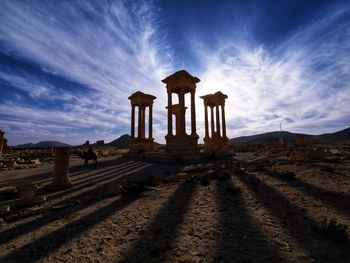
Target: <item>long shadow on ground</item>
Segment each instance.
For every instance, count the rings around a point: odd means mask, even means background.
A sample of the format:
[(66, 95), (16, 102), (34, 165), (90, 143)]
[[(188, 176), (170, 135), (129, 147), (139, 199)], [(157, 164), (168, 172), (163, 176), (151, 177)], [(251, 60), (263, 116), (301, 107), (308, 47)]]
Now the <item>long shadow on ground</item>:
[(275, 189), (271, 187), (256, 176), (251, 174), (246, 174), (242, 175), (237, 175), (240, 180), (252, 189), (257, 199), (275, 216), (279, 219), (280, 223), (287, 231), (292, 238), (297, 241), (299, 245), (307, 251), (309, 259), (318, 262), (349, 262), (349, 256), (348, 249), (349, 239), (341, 243), (336, 243), (335, 241), (327, 240), (325, 237), (315, 230), (319, 228), (319, 224), (310, 217), (299, 207), (293, 204), (282, 194)]
[(77, 192), (80, 190), (87, 189), (96, 186), (100, 183), (108, 180), (109, 179), (117, 177), (115, 176), (119, 176), (119, 177), (137, 169), (142, 168), (149, 166), (149, 164), (143, 163), (133, 163), (135, 164), (130, 164), (125, 166), (121, 166), (108, 172), (109, 173), (104, 173), (96, 174), (96, 178), (88, 178), (85, 180), (83, 180), (78, 183), (73, 182), (72, 187), (69, 188), (65, 190), (50, 194), (50, 191), (44, 189), (41, 194), (48, 194), (47, 199), (48, 200), (53, 200), (66, 195)]
[(216, 258), (218, 262), (287, 262), (276, 246), (263, 235), (256, 225), (256, 224), (243, 204), (241, 200), (241, 192), (236, 188), (231, 180), (228, 180), (223, 182), (221, 181), (216, 183), (216, 198), (220, 212), (219, 219), (220, 229), (224, 230), (221, 234), (217, 246)]
[(132, 247), (127, 253), (127, 254), (121, 262), (165, 262), (167, 258), (167, 251), (174, 249), (173, 244), (175, 241), (178, 233), (179, 227), (183, 221), (186, 209), (190, 202), (196, 187), (196, 183), (191, 182), (189, 183), (185, 183), (180, 186), (170, 198), (152, 221), (148, 229)]
[[(45, 257), (52, 252), (56, 250), (66, 243), (78, 236), (114, 213), (121, 210), (133, 202), (137, 198), (121, 198), (123, 199), (118, 199), (105, 207), (97, 210), (92, 213), (85, 216), (36, 240), (26, 246), (15, 249), (9, 255), (0, 258), (0, 261), (7, 262), (20, 261), (24, 259), (25, 263), (34, 262)], [(32, 255), (29, 259), (28, 255)]]
[[(111, 180), (102, 184), (97, 187), (81, 193), (75, 196), (75, 199), (80, 199), (88, 196), (91, 200), (78, 206), (59, 211), (54, 212), (50, 212), (40, 217), (24, 223), (20, 225), (1, 232), (0, 233), (0, 244), (3, 244), (11, 240), (34, 231), (45, 225), (49, 223), (60, 219), (68, 216), (79, 211), (100, 201), (105, 197), (102, 193), (106, 191), (107, 188), (115, 183), (120, 180), (120, 176), (114, 175)], [(135, 173), (139, 173), (148, 166), (146, 165), (139, 167), (138, 165), (135, 169), (130, 168), (128, 172), (130, 174)], [(59, 204), (68, 201), (64, 199)], [(97, 195), (95, 194), (100, 192), (101, 194)]]
[(288, 184), (290, 187), (298, 189), (302, 191), (307, 195), (316, 197), (317, 198), (326, 204), (337, 210), (340, 213), (350, 218), (350, 194), (340, 194), (333, 191), (329, 191), (322, 189), (318, 187), (305, 182), (300, 179), (295, 177), (291, 179), (280, 177), (275, 177), (275, 178)]
[[(79, 175), (93, 170), (100, 169), (121, 163), (125, 161), (125, 159), (121, 157), (118, 158), (110, 160), (102, 161), (96, 166), (91, 166), (87, 167), (83, 165), (75, 165), (69, 168), (70, 177), (74, 177)], [(20, 176), (17, 178), (11, 179), (1, 180), (0, 181), (6, 182), (7, 181), (16, 180), (20, 178), (24, 178), (25, 179), (30, 180), (34, 183), (39, 182), (41, 182), (39, 183), (51, 181), (53, 177), (53, 168), (51, 168), (52, 170), (48, 172), (45, 172), (28, 176), (22, 175), (24, 176)]]

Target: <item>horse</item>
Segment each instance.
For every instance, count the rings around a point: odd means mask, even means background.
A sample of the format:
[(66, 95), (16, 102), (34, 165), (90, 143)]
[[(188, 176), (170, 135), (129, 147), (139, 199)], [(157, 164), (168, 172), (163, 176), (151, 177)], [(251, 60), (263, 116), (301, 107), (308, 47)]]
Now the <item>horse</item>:
[(93, 160), (93, 165), (95, 165), (96, 166), (98, 162), (97, 160), (97, 156), (90, 148), (89, 151), (81, 153), (78, 153), (79, 156), (83, 159), (84, 159), (84, 164), (87, 166), (89, 166), (89, 160)]

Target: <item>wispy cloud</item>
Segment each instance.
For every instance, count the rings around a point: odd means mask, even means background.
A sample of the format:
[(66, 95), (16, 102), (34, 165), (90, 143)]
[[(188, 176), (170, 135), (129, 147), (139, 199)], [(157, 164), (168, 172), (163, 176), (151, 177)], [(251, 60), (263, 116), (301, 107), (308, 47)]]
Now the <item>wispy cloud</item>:
[(252, 48), (234, 41), (227, 41), (221, 42), (216, 52), (209, 53), (207, 47), (195, 47), (194, 51), (205, 61), (205, 68), (202, 78), (202, 93), (210, 93), (220, 90), (229, 95), (226, 117), (227, 116), (230, 129), (228, 135), (233, 136), (278, 130), (281, 122), (286, 130), (314, 133), (332, 131), (349, 126), (350, 122), (350, 110), (348, 106), (350, 102), (350, 37), (350, 9), (348, 5), (347, 8), (332, 10), (324, 17), (298, 30), (287, 39), (279, 46), (272, 49), (258, 43)]
[[(5, 0), (0, 2), (0, 51), (11, 57), (29, 61), (40, 68), (41, 73), (32, 74), (31, 70), (12, 70), (10, 66), (0, 68), (0, 80), (12, 89), (13, 100), (6, 100), (0, 96), (0, 125), (10, 136), (10, 143), (18, 143), (46, 139), (62, 140), (71, 143), (100, 139), (111, 140), (124, 133), (128, 133), (130, 125), (130, 105), (127, 96), (138, 90), (153, 94), (158, 97), (154, 106), (154, 137), (163, 143), (166, 132), (166, 94), (164, 85), (160, 80), (175, 71), (174, 65), (182, 65), (186, 68), (195, 68), (192, 73), (201, 79), (197, 91), (197, 124), (199, 135), (203, 137), (204, 116), (202, 102), (198, 96), (220, 90), (228, 95), (226, 114), (229, 137), (280, 129), (279, 122), (287, 130), (315, 133), (333, 131), (348, 126), (350, 121), (350, 65), (349, 61), (350, 47), (350, 8), (348, 4), (338, 5), (317, 17), (272, 45), (259, 42), (254, 36), (255, 13), (248, 19), (235, 18), (222, 30), (211, 30), (211, 39), (202, 39), (209, 36), (197, 31), (184, 32), (189, 41), (177, 40), (189, 44), (185, 53), (190, 55), (198, 61), (172, 61), (180, 56), (172, 52), (182, 52), (171, 46), (162, 32), (158, 14), (162, 12), (153, 1), (48, 1), (15, 1)], [(52, 81), (52, 75), (76, 83), (74, 88)], [(198, 28), (184, 25), (182, 30)], [(226, 15), (226, 8), (221, 14)]]
[[(0, 30), (0, 41), (6, 48), (7, 53), (20, 55), (38, 64), (44, 71), (58, 75), (82, 84), (95, 91), (87, 93), (85, 89), (78, 94), (70, 94), (67, 90), (60, 92), (60, 88), (33, 76), (26, 76), (20, 75), (16, 72), (1, 72), (0, 77), (15, 87), (25, 92), (34, 99), (62, 100), (62, 108), (53, 110), (41, 108), (37, 106), (25, 104), (18, 106), (12, 106), (11, 111), (5, 111), (8, 104), (1, 105), (1, 113), (19, 120), (24, 117), (31, 120), (34, 126), (36, 120), (59, 123), (74, 128), (78, 127), (95, 129), (96, 133), (102, 134), (103, 129), (121, 126), (126, 131), (124, 126), (129, 125), (129, 115), (130, 107), (127, 98), (131, 92), (142, 90), (156, 94), (164, 88), (160, 81), (171, 69), (171, 57), (162, 40), (162, 36), (156, 35), (156, 20), (157, 12), (152, 4), (141, 1), (63, 1), (59, 2), (45, 1), (26, 2), (22, 1), (1, 1), (0, 6), (1, 25)], [(164, 102), (155, 107), (156, 113), (166, 106)], [(112, 139), (121, 134), (111, 134), (107, 139)]]

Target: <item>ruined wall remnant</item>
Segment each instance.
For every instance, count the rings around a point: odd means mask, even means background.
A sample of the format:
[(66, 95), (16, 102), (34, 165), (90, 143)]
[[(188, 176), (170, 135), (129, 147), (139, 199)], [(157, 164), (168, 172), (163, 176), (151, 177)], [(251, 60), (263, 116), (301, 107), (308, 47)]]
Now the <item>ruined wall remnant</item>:
[(69, 177), (69, 173), (70, 153), (70, 148), (68, 147), (57, 147), (55, 148), (54, 169), (54, 177), (53, 182), (49, 185), (47, 186), (51, 189), (63, 189), (68, 187), (72, 185), (71, 184)]

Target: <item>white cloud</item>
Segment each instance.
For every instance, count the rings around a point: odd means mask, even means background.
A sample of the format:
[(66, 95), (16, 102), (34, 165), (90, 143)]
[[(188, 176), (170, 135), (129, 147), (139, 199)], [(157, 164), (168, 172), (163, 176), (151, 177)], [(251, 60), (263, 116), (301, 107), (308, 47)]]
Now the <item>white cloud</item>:
[[(156, 25), (154, 19), (157, 15), (154, 7), (149, 3), (138, 1), (118, 1), (93, 3), (92, 1), (63, 1), (59, 2), (45, 1), (36, 1), (31, 3), (10, 1), (1, 1), (0, 6), (1, 25), (0, 30), (0, 41), (4, 44), (11, 54), (18, 54), (40, 65), (45, 71), (59, 75), (95, 90), (95, 93), (84, 94), (84, 90), (78, 95), (67, 92), (58, 92), (56, 87), (32, 76), (16, 75), (16, 72), (9, 73), (1, 73), (1, 77), (23, 91), (27, 92), (32, 98), (52, 100), (59, 99), (63, 101), (61, 110), (46, 110), (34, 105), (13, 106), (12, 111), (0, 111), (8, 116), (16, 115), (16, 119), (24, 116), (33, 121), (33, 126), (38, 118), (49, 123), (53, 120), (64, 123), (70, 127), (76, 127), (81, 124), (85, 128), (90, 125), (98, 133), (102, 134), (104, 129), (129, 126), (130, 107), (128, 97), (133, 92), (140, 90), (149, 93), (157, 94), (158, 102), (155, 106), (155, 116), (162, 113), (166, 104), (164, 98), (166, 94), (165, 89), (160, 80), (170, 72), (171, 64), (170, 56), (165, 45), (156, 34)], [(111, 134), (110, 139), (114, 138), (122, 134)], [(10, 105), (0, 105), (4, 109)], [(157, 138), (164, 136), (156, 134)], [(21, 138), (25, 141), (31, 138)]]
[[(151, 2), (139, 1), (29, 1), (0, 1), (0, 41), (6, 53), (23, 57), (39, 65), (45, 71), (82, 84), (82, 89), (71, 91), (41, 78), (20, 72), (0, 72), (0, 77), (27, 94), (34, 100), (52, 102), (59, 101), (59, 107), (46, 108), (38, 104), (27, 104), (23, 95), (15, 94), (16, 101), (0, 104), (0, 124), (12, 137), (13, 142), (27, 142), (34, 138), (48, 138), (52, 136), (70, 143), (99, 139), (111, 140), (129, 131), (130, 114), (129, 95), (138, 90), (158, 96), (154, 106), (154, 138), (162, 143), (167, 130), (166, 93), (162, 79), (174, 71), (173, 64), (181, 65), (181, 61), (173, 62), (169, 44), (159, 32), (157, 22), (158, 10)], [(259, 43), (246, 41), (254, 39), (249, 24), (235, 26), (235, 36), (217, 36), (218, 48), (208, 47), (207, 42), (196, 39), (196, 31), (189, 35), (193, 53), (204, 70), (197, 75), (201, 80), (197, 90), (197, 124), (199, 136), (203, 137), (204, 115), (202, 101), (199, 96), (220, 90), (228, 95), (226, 114), (229, 137), (258, 133), (278, 129), (281, 121), (285, 130), (315, 133), (333, 131), (349, 125), (350, 75), (350, 64), (348, 60), (350, 52), (350, 33), (349, 10), (348, 6), (342, 9), (331, 10), (325, 16), (294, 32), (290, 37), (275, 48), (267, 47)]]
[[(228, 132), (230, 137), (269, 131), (275, 131), (279, 129), (279, 123), (282, 122), (285, 130), (301, 132), (321, 133), (336, 130), (349, 126), (350, 116), (350, 85), (350, 57), (350, 19), (344, 19), (349, 13), (349, 8), (344, 11), (334, 11), (326, 17), (299, 30), (276, 50), (259, 45), (254, 48), (249, 48), (234, 41), (226, 41), (220, 44), (216, 52), (211, 53), (204, 47), (194, 49), (198, 56), (204, 58), (205, 68), (202, 78), (201, 94), (213, 93), (219, 90), (228, 95), (226, 111), (227, 122), (232, 127)], [(200, 109), (199, 116), (203, 116), (203, 110)], [(271, 118), (274, 114), (279, 117)]]

